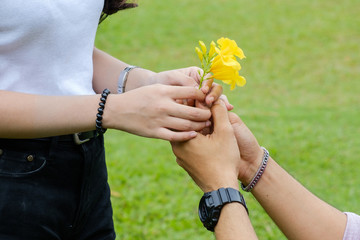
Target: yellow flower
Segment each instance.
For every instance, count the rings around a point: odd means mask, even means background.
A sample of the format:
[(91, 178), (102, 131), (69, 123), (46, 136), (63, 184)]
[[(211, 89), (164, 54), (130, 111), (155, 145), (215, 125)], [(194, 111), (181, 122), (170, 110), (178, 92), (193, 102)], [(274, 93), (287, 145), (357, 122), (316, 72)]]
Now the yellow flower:
[(217, 45), (212, 41), (210, 45), (210, 49), (208, 53), (205, 43), (201, 41), (199, 41), (200, 48), (196, 47), (195, 49), (202, 64), (203, 73), (201, 75), (200, 83), (199, 88), (200, 88), (205, 77), (208, 73), (212, 73), (212, 77), (225, 83), (231, 85), (231, 90), (233, 90), (237, 84), (237, 86), (244, 86), (246, 83), (246, 79), (238, 74), (241, 69), (241, 65), (238, 61), (238, 57), (240, 59), (246, 58), (241, 48), (238, 47), (235, 41), (227, 38), (221, 38), (217, 40)]
[(227, 79), (229, 80), (221, 80), (225, 83), (231, 85), (230, 90), (232, 90), (234, 89), (236, 85), (240, 87), (244, 86), (246, 83), (246, 79), (242, 76), (239, 75), (238, 71), (234, 71), (232, 76), (229, 76)]
[(198, 55), (199, 58), (202, 63), (203, 60), (203, 54), (201, 50), (197, 47), (195, 47), (195, 50)]
[(223, 65), (227, 66), (232, 67), (237, 70), (239, 71), (241, 69), (241, 65), (240, 64), (236, 59), (236, 58), (230, 55), (226, 55), (224, 56), (219, 54), (213, 59), (211, 69), (216, 68)]
[(236, 56), (240, 59), (246, 58), (241, 48), (239, 48), (234, 40), (231, 40), (227, 38), (221, 38), (217, 40), (217, 42), (220, 48), (218, 54), (227, 55), (232, 55)]
[(231, 90), (233, 90), (237, 84), (237, 86), (243, 86), (247, 83), (246, 82), (245, 78), (239, 75), (239, 71), (241, 68), (241, 66), (236, 60), (229, 56), (223, 58), (219, 55), (217, 55), (214, 59), (210, 70), (213, 74), (213, 78), (220, 80), (227, 84), (231, 85)]

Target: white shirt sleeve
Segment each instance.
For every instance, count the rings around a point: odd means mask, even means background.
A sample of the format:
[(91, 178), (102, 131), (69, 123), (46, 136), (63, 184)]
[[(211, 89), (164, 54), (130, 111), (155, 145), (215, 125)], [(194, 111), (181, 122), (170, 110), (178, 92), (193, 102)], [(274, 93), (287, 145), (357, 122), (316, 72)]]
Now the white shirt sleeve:
[(356, 214), (348, 212), (344, 212), (347, 216), (347, 223), (344, 235), (343, 240), (360, 240), (360, 216)]

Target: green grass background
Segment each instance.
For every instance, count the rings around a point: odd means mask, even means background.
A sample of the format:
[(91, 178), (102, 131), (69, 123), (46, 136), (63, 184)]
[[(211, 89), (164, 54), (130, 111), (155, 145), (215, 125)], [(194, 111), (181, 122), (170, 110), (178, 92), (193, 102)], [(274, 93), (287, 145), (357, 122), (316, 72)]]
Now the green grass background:
[[(360, 212), (360, 178), (358, 173), (360, 169), (360, 80), (360, 18), (358, 13), (360, 0), (331, 1), (327, 0), (304, 1), (282, 0), (265, 1), (227, 0), (210, 1), (200, 0), (162, 1), (158, 0), (146, 1), (139, 0), (139, 8), (124, 11), (110, 17), (100, 25), (96, 41), (97, 47), (104, 50), (128, 63), (159, 71), (198, 65), (198, 60), (194, 48), (199, 40), (209, 42), (223, 36), (235, 39), (248, 57), (242, 63), (241, 74), (247, 78), (247, 85), (230, 92), (229, 86), (224, 86), (225, 93), (235, 108), (234, 112), (240, 115), (257, 137), (262, 146), (267, 147), (274, 158), (297, 179), (318, 196), (343, 211)], [(197, 207), (201, 192), (182, 169), (177, 166), (168, 143), (160, 140), (142, 138), (121, 132), (109, 131), (106, 135), (106, 146), (110, 185), (114, 193), (112, 198), (117, 239), (214, 239), (213, 235), (202, 227), (197, 215)], [(250, 217), (260, 239), (286, 239), (250, 194), (245, 194), (250, 212)]]

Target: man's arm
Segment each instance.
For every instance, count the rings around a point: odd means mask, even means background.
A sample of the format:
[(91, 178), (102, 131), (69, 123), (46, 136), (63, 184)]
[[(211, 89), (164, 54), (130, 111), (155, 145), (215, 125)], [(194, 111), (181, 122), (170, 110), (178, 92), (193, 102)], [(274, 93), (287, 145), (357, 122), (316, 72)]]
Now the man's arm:
[[(211, 109), (213, 119), (214, 129), (212, 133), (206, 136), (199, 134), (192, 140), (184, 142), (172, 143), (173, 150), (177, 158), (178, 164), (186, 170), (203, 192), (209, 192), (223, 188), (229, 188), (239, 189), (237, 178), (239, 167), (239, 161), (240, 155), (232, 128), (229, 121), (226, 106), (222, 101), (218, 101)], [(215, 228), (215, 235), (218, 240), (252, 240), (257, 238), (248, 216), (246, 209), (240, 203), (234, 202), (224, 205), (221, 211), (220, 218)]]
[(222, 210), (219, 221), (215, 229), (215, 235), (217, 240), (253, 240), (258, 239), (256, 235), (247, 213), (244, 207), (237, 203), (231, 203), (225, 205)]
[(254, 196), (282, 231), (286, 235), (288, 239), (303, 239), (309, 240), (314, 239), (341, 240), (344, 234), (346, 223), (346, 215), (340, 211), (323, 201), (310, 192), (291, 176), (272, 159), (270, 158), (268, 165), (261, 179), (252, 192)]
[[(343, 238), (346, 222), (346, 215), (318, 198), (304, 187), (291, 176), (272, 159), (270, 158), (264, 172), (259, 181), (252, 190), (253, 194), (266, 211), (286, 236), (289, 239), (302, 239), (307, 240), (316, 239), (339, 240)], [(239, 150), (241, 155), (240, 162), (239, 180), (246, 186), (254, 176), (261, 163), (263, 155), (263, 151), (260, 147), (255, 137), (238, 116), (230, 112), (230, 118), (238, 144)]]

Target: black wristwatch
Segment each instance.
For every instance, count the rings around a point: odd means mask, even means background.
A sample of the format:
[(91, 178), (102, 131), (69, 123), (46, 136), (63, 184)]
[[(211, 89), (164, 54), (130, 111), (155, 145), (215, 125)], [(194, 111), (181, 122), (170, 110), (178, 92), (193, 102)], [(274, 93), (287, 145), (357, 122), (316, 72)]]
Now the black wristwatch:
[(213, 191), (205, 193), (201, 199), (199, 205), (199, 215), (200, 219), (204, 226), (206, 228), (210, 231), (214, 231), (214, 229), (220, 217), (221, 210), (224, 205), (228, 203), (234, 202), (238, 202), (243, 205), (248, 213), (248, 210), (244, 199), (242, 195), (238, 190), (231, 188), (220, 188), (220, 189)]

